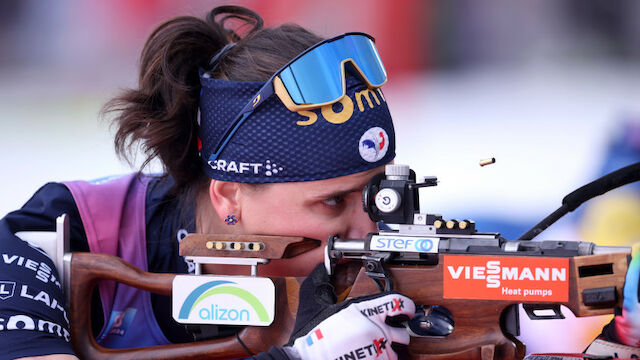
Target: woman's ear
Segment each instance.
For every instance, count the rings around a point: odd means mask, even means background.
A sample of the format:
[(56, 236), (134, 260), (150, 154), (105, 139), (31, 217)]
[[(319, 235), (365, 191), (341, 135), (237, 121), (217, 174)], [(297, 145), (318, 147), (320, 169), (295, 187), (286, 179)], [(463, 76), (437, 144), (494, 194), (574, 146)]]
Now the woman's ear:
[(216, 180), (211, 180), (209, 188), (209, 195), (212, 205), (220, 219), (224, 221), (229, 215), (233, 215), (239, 220), (241, 216), (241, 210), (239, 202), (239, 184), (232, 182)]

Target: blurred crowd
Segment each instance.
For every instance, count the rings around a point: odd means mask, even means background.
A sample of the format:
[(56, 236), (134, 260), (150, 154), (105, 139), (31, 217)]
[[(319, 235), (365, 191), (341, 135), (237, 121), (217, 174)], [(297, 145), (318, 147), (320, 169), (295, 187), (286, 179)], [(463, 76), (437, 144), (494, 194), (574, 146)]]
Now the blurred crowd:
[[(476, 220), (481, 231), (497, 231), (513, 239), (558, 207), (563, 196), (600, 175), (640, 160), (640, 105), (637, 88), (640, 81), (640, 1), (566, 0), (485, 1), (457, 0), (339, 1), (240, 0), (232, 3), (249, 7), (264, 16), (267, 25), (293, 21), (325, 37), (348, 31), (366, 31), (374, 36), (391, 79), (384, 89), (396, 122), (398, 141), (398, 163), (409, 163), (420, 176), (437, 175), (441, 182), (437, 189), (423, 190), (423, 211)], [(131, 170), (114, 156), (108, 123), (98, 121), (100, 106), (121, 87), (135, 86), (138, 54), (152, 28), (168, 18), (180, 15), (202, 16), (211, 8), (229, 1), (113, 0), (65, 0), (52, 2), (32, 0), (0, 0), (0, 149), (2, 164), (0, 216), (21, 204), (44, 182), (97, 177)], [(609, 245), (622, 245), (640, 241), (640, 186), (634, 184), (596, 200), (560, 222), (541, 238), (582, 239)], [(609, 320), (604, 318), (531, 323), (524, 320), (522, 338), (528, 345), (528, 351), (580, 351), (596, 334), (597, 324)], [(480, 169), (477, 160), (494, 156), (497, 163)], [(575, 341), (565, 340), (569, 328)]]
[[(391, 75), (421, 71), (457, 70), (490, 64), (506, 65), (547, 59), (553, 61), (563, 57), (578, 61), (593, 57), (617, 60), (637, 60), (640, 56), (640, 4), (632, 0), (609, 1), (603, 0), (524, 1), (492, 0), (480, 3), (472, 0), (403, 0), (395, 2), (380, 0), (369, 1), (363, 0), (348, 1), (330, 0), (321, 2), (276, 0), (239, 0), (234, 3), (250, 7), (260, 13), (268, 24), (295, 22), (326, 36), (355, 29), (373, 34)], [(228, 1), (117, 0), (108, 2), (98, 1), (66, 0), (54, 2), (3, 0), (0, 4), (0, 66), (7, 68), (52, 66), (58, 68), (89, 68), (96, 63), (129, 61), (154, 25), (172, 16), (202, 14), (215, 4), (233, 3)]]

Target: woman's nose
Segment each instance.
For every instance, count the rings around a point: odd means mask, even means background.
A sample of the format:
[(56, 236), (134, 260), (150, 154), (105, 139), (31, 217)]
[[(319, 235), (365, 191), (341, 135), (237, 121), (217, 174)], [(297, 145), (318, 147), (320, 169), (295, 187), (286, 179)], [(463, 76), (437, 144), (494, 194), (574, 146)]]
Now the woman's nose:
[(377, 228), (376, 223), (372, 221), (367, 213), (363, 210), (361, 205), (359, 201), (351, 207), (347, 225), (347, 230), (345, 236), (349, 239), (364, 239), (367, 234), (372, 232), (376, 232)]

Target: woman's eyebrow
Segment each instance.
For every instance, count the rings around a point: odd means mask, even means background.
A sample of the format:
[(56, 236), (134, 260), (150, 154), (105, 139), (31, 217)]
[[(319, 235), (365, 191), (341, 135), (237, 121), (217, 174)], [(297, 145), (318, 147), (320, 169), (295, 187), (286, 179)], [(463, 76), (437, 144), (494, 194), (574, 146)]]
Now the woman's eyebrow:
[(339, 197), (347, 195), (354, 192), (361, 192), (363, 188), (364, 187), (356, 187), (351, 189), (337, 190), (329, 191), (322, 193), (314, 194), (313, 193), (312, 198), (319, 198), (323, 199), (335, 197)]

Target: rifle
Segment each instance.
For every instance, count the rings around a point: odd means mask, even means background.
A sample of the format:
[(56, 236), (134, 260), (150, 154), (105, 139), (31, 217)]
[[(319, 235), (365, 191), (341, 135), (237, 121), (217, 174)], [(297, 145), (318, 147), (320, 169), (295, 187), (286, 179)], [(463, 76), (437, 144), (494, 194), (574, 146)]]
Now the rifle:
[[(560, 305), (566, 306), (577, 316), (612, 314), (615, 306), (620, 306), (625, 275), (630, 255), (629, 247), (601, 247), (589, 242), (557, 241), (531, 242), (527, 240), (508, 241), (496, 233), (479, 233), (472, 221), (444, 220), (440, 215), (419, 214), (418, 188), (436, 185), (436, 178), (427, 178), (421, 183), (415, 183), (415, 173), (394, 167), (385, 174), (374, 177), (363, 192), (363, 206), (373, 220), (396, 224), (398, 228), (368, 235), (366, 239), (329, 239), (326, 261), (340, 299), (356, 297), (386, 290), (396, 290), (412, 298), (418, 306), (416, 317), (406, 325), (412, 336), (409, 349), (414, 359), (523, 359), (526, 347), (514, 336), (518, 334), (517, 304), (522, 303), (529, 316), (535, 319), (561, 318)], [(82, 358), (103, 359), (215, 359), (245, 357), (248, 349), (255, 353), (286, 343), (293, 328), (298, 301), (298, 293), (303, 277), (274, 277), (277, 311), (270, 327), (247, 327), (235, 336), (193, 343), (118, 350), (101, 348), (86, 330), (90, 327), (89, 297), (97, 280), (109, 279), (169, 296), (175, 274), (153, 274), (141, 271), (119, 259), (108, 255), (76, 253), (64, 260), (69, 267), (70, 303), (72, 341), (77, 352)], [(230, 237), (191, 234), (180, 243), (180, 253), (199, 264), (227, 259), (258, 259), (249, 262), (253, 269), (265, 260), (294, 256), (318, 246), (320, 242), (303, 238), (242, 236)], [(250, 244), (261, 244), (252, 251), (240, 251), (225, 247), (216, 247), (217, 243), (240, 244), (239, 249), (248, 249)], [(636, 181), (627, 177), (615, 183)], [(632, 172), (638, 178), (637, 163)], [(538, 223), (537, 234), (545, 228)], [(589, 194), (600, 192), (589, 187)], [(551, 309), (552, 315), (539, 314)]]

